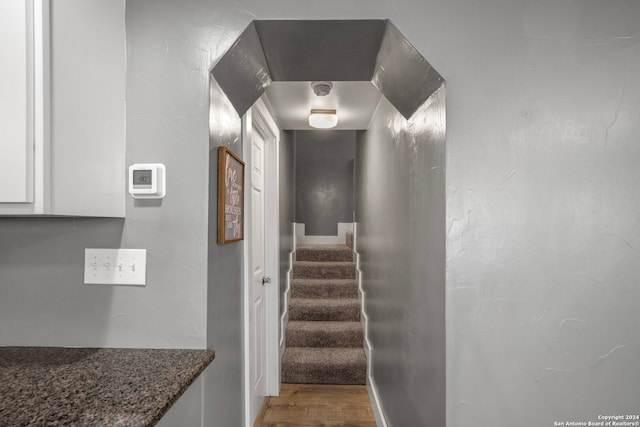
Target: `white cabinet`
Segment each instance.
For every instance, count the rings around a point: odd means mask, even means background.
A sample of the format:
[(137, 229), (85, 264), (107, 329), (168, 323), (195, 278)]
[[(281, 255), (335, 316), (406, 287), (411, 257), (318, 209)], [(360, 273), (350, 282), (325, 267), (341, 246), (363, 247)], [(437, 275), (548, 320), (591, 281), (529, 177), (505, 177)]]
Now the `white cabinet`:
[(33, 202), (33, 132), (33, 105), (32, 98), (33, 66), (32, 21), (32, 11), (28, 2), (22, 0), (0, 1), (0, 150), (0, 201), (18, 203), (26, 203)]
[(125, 0), (0, 0), (0, 11), (0, 149), (0, 215), (57, 215), (123, 217), (125, 213), (125, 60)]

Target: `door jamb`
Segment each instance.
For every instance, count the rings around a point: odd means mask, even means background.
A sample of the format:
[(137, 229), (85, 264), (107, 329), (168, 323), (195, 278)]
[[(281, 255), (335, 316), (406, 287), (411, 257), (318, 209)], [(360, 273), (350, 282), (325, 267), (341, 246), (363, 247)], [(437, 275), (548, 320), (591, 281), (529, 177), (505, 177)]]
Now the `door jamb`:
[[(243, 382), (242, 386), (243, 394), (243, 415), (245, 427), (251, 427), (251, 395), (250, 372), (250, 358), (249, 345), (250, 341), (249, 318), (249, 301), (250, 297), (249, 288), (251, 279), (249, 258), (250, 252), (250, 246), (246, 237), (243, 241), (243, 269), (242, 292), (242, 336)], [(247, 163), (251, 152), (250, 148), (252, 133), (252, 112), (250, 108), (243, 116), (241, 121), (242, 127), (241, 135), (242, 141), (242, 157)], [(247, 196), (246, 186), (245, 185), (244, 198), (245, 213), (244, 228), (245, 237), (248, 227), (247, 218), (251, 218), (250, 205), (250, 197)], [(245, 182), (247, 172), (245, 170)]]

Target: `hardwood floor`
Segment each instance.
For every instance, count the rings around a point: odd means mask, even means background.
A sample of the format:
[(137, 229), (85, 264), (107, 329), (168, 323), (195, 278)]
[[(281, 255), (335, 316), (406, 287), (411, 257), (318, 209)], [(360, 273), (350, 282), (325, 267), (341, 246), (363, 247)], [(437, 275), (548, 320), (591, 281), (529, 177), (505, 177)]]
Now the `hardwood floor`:
[(256, 426), (269, 427), (376, 427), (375, 421), (371, 407), (366, 386), (360, 385), (326, 385), (304, 384), (282, 384), (280, 396), (268, 398), (262, 421), (257, 421)]

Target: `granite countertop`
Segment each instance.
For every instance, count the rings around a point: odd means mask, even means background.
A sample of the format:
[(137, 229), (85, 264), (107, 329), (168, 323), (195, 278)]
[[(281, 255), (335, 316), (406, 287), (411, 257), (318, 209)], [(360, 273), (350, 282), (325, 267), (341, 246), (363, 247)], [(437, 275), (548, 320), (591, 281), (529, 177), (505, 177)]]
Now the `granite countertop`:
[(0, 347), (0, 427), (27, 426), (34, 427), (69, 426), (104, 426), (143, 427), (155, 425), (171, 406), (214, 358), (213, 350), (87, 348), (32, 347)]

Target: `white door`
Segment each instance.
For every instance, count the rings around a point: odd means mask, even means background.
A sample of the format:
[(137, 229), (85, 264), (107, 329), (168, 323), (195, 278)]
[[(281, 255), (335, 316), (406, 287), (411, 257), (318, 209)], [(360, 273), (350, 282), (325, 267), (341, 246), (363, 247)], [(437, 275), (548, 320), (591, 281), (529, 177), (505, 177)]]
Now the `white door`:
[[(243, 156), (247, 162), (245, 199), (247, 207), (245, 221), (246, 234), (244, 247), (245, 267), (243, 311), (244, 398), (245, 427), (252, 427), (266, 396), (278, 396), (280, 381), (279, 310), (279, 248), (278, 238), (279, 234), (278, 169), (277, 165), (278, 153), (278, 127), (262, 101), (258, 100), (254, 106), (243, 118)], [(262, 279), (267, 279), (271, 283), (264, 283)]]
[(265, 301), (265, 259), (265, 209), (264, 185), (265, 147), (266, 140), (262, 130), (257, 126), (253, 126), (251, 141), (251, 213), (250, 240), (251, 262), (250, 270), (251, 280), (249, 287), (249, 300), (250, 370), (251, 404), (250, 419), (254, 420), (260, 410), (263, 401), (266, 394), (266, 334)]

